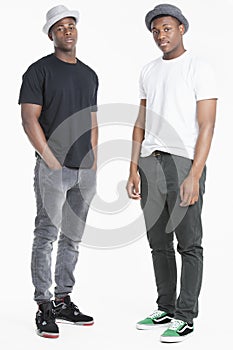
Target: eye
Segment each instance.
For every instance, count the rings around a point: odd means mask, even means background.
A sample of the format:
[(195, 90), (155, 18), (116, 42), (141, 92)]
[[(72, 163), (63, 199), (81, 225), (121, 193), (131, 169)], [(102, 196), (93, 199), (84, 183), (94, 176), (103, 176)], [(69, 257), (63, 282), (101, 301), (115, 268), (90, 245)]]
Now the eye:
[(171, 30), (171, 28), (165, 28), (164, 31), (167, 32)]

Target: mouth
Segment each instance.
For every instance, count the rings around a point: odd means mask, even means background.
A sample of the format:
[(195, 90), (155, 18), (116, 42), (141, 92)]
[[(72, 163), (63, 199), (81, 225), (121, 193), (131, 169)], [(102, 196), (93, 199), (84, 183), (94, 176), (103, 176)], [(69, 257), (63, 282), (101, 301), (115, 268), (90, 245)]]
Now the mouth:
[(65, 41), (67, 43), (71, 43), (75, 40), (72, 38), (66, 38)]
[(159, 47), (163, 48), (167, 46), (169, 43), (170, 42), (161, 42), (160, 44), (159, 42)]

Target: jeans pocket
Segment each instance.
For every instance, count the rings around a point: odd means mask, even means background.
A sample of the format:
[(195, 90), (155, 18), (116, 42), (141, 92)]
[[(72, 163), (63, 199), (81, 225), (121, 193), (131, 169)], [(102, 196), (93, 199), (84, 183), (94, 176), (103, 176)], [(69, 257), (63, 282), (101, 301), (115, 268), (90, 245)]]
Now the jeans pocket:
[(61, 173), (64, 167), (63, 165), (61, 168), (55, 169), (50, 168), (47, 164), (42, 158), (40, 161), (40, 165), (43, 170), (44, 168), (45, 173), (49, 175), (57, 174), (58, 172), (58, 174)]

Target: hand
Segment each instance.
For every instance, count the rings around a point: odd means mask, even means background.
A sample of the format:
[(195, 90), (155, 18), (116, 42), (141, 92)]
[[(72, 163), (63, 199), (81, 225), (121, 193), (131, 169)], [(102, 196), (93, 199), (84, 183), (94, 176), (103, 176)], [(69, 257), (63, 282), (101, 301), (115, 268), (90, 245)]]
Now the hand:
[(51, 170), (56, 171), (57, 171), (62, 169), (62, 167), (60, 164), (59, 166), (53, 167), (49, 167)]
[(138, 173), (133, 173), (135, 174), (130, 174), (126, 187), (126, 188), (129, 198), (137, 200), (142, 198), (139, 192), (140, 176)]
[(195, 204), (198, 200), (199, 196), (199, 180), (190, 174), (189, 174), (183, 182), (180, 187), (180, 193), (181, 201), (180, 206), (183, 207), (184, 207)]
[(95, 161), (93, 165), (91, 168), (92, 170), (97, 171), (97, 165)]
[(48, 166), (50, 170), (55, 170), (53, 171), (60, 170), (62, 169), (62, 165), (56, 160), (52, 162), (50, 161), (51, 162), (47, 162), (47, 166)]

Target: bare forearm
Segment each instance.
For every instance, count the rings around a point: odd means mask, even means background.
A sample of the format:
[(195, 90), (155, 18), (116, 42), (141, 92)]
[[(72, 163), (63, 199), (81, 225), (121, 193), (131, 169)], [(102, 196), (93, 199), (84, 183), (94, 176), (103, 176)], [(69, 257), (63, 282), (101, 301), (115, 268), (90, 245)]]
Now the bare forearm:
[(132, 150), (130, 168), (130, 173), (137, 172), (138, 166), (138, 160), (140, 155), (141, 149), (141, 145), (144, 138), (145, 131), (141, 128), (136, 125), (135, 126), (133, 132), (133, 137)]
[(41, 127), (39, 122), (39, 118), (42, 110), (42, 106), (34, 104), (26, 103), (21, 105), (21, 111), (22, 123), (24, 130), (33, 146), (38, 154), (42, 157), (48, 166), (53, 169), (57, 169), (61, 167), (61, 165), (52, 152), (48, 146), (46, 138), (42, 128)]
[(146, 101), (147, 100), (143, 99), (140, 101), (140, 105), (138, 117), (135, 124), (133, 131), (133, 137), (131, 158), (130, 169), (130, 173), (136, 173), (138, 169), (138, 162), (141, 150), (142, 141), (144, 140), (145, 132), (146, 111)]
[(211, 125), (200, 130), (195, 149), (195, 154), (192, 167), (191, 170), (193, 176), (198, 179), (200, 178), (208, 157), (213, 136), (214, 129), (215, 128)]
[(185, 207), (190, 205), (194, 205), (198, 200), (199, 196), (199, 180), (202, 174), (209, 152), (213, 135), (215, 122), (216, 112), (216, 99), (211, 99), (207, 100), (197, 101), (197, 117), (199, 128), (199, 133), (196, 144), (195, 148), (195, 152), (192, 166), (190, 171), (188, 175), (183, 182), (180, 187), (180, 193), (181, 201), (180, 206)]
[(196, 143), (195, 152), (192, 169), (191, 170), (192, 175), (199, 180), (206, 162), (209, 152), (213, 136), (216, 116), (216, 112), (217, 100), (215, 99), (211, 99), (209, 100), (202, 100), (197, 103), (197, 115), (199, 127), (199, 135)]
[(43, 159), (49, 167), (53, 168), (57, 168), (61, 166), (60, 164), (48, 146), (44, 133), (38, 121), (32, 120), (34, 121), (23, 121), (23, 126), (24, 130), (28, 137), (32, 145), (36, 151)]
[(132, 150), (130, 168), (130, 172), (126, 188), (129, 198), (136, 200), (139, 200), (141, 197), (139, 190), (140, 184), (140, 176), (138, 172), (138, 162), (140, 154), (141, 149), (141, 145), (144, 138), (144, 132), (145, 134), (144, 128), (141, 127), (142, 123), (139, 123), (139, 116), (134, 127), (133, 131), (133, 135)]
[(44, 150), (47, 144), (46, 138), (40, 125), (38, 122), (24, 122), (24, 120), (22, 124), (24, 129), (24, 130), (30, 141), (33, 147), (34, 147), (38, 154), (39, 154), (42, 156)]
[(98, 129), (97, 116), (96, 112), (92, 112), (92, 123), (91, 138), (91, 142), (94, 155), (94, 161), (93, 168), (96, 169), (97, 167), (97, 163), (98, 141)]
[(92, 131), (91, 142), (94, 155), (94, 162), (93, 167), (96, 168), (97, 166), (97, 154), (98, 138), (98, 128), (96, 125), (96, 127), (92, 129)]

